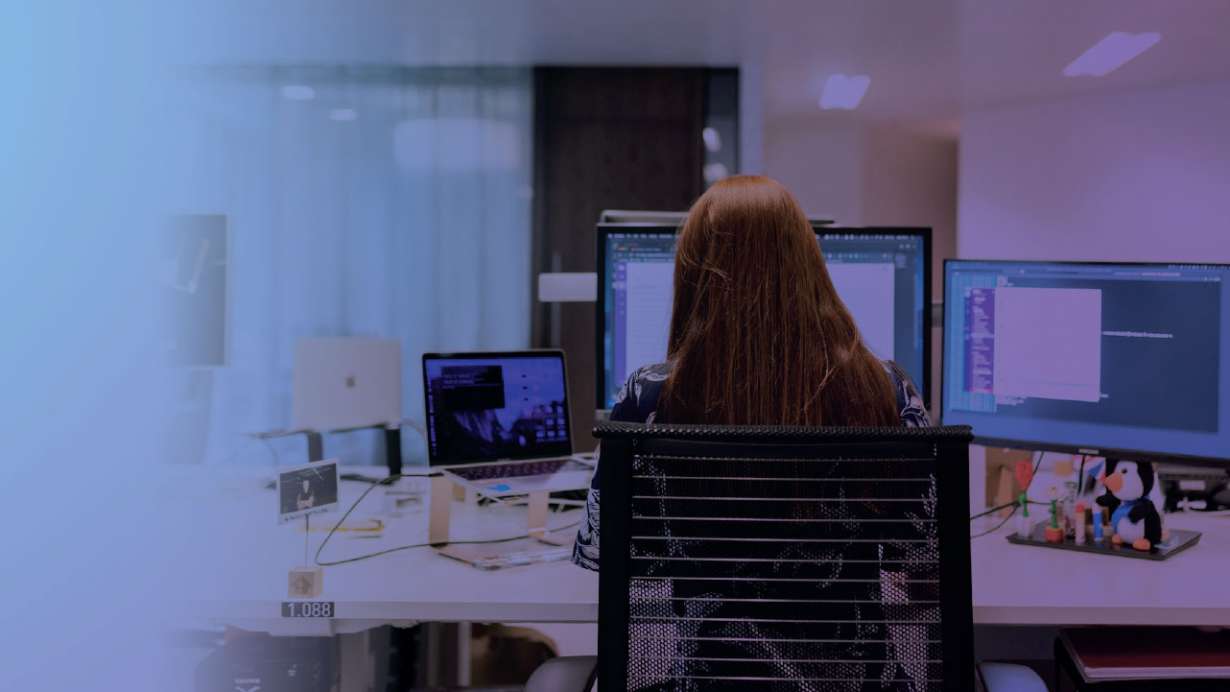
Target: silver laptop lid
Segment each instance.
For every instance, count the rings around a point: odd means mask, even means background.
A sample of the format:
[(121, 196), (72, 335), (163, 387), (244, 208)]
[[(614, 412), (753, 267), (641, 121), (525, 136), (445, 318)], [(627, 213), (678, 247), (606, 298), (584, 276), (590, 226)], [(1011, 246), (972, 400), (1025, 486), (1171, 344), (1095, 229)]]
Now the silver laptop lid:
[(295, 344), (292, 395), (292, 428), (325, 431), (400, 423), (402, 416), (402, 388), (401, 345), (399, 341), (360, 337), (302, 338)]
[(422, 358), (428, 454), (430, 465), (452, 465), (502, 460), (565, 456), (572, 453), (565, 362), (563, 352), (556, 350), (532, 350), (528, 351), (425, 354)]

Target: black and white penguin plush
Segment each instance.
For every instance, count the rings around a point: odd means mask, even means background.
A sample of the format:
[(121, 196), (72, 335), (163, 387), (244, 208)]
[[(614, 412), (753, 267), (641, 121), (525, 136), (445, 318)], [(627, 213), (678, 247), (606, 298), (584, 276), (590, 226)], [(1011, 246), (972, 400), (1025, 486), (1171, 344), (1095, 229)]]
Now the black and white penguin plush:
[(1160, 497), (1160, 490), (1152, 464), (1147, 462), (1136, 462), (1111, 459), (1107, 461), (1106, 471), (1099, 479), (1108, 492), (1096, 500), (1098, 504), (1110, 509), (1112, 540), (1115, 544), (1130, 543), (1136, 550), (1149, 551), (1163, 540), (1162, 520), (1155, 497)]

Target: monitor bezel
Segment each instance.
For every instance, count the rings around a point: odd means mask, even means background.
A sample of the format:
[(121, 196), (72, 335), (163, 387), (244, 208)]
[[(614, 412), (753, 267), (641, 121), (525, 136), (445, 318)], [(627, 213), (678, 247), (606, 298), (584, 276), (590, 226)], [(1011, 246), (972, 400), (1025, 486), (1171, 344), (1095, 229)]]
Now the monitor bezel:
[[(862, 226), (852, 227), (833, 225), (826, 221), (810, 220), (813, 230), (823, 243), (824, 234), (858, 235), (871, 236), (893, 234), (920, 237), (923, 244), (922, 349), (923, 365), (921, 382), (916, 382), (925, 405), (929, 403), (931, 395), (932, 347), (933, 325), (931, 317), (932, 285), (932, 228), (913, 226)], [(597, 411), (607, 411), (605, 372), (606, 246), (609, 233), (654, 234), (679, 233), (680, 227), (659, 223), (599, 223), (596, 227), (596, 273), (597, 277), (595, 307), (595, 405)]]
[[(1230, 462), (1230, 457), (1214, 457), (1161, 451), (1073, 444), (978, 435), (975, 428), (973, 443), (986, 447), (997, 447), (1118, 459), (1224, 467)], [(1103, 266), (1177, 268), (1210, 268), (1230, 271), (1230, 264), (1213, 262), (1117, 261), (978, 259), (961, 258), (948, 258), (943, 261), (943, 279), (942, 283), (943, 315), (941, 335), (939, 410), (937, 418), (942, 424), (945, 411), (946, 376), (948, 371), (946, 359), (946, 330), (950, 317), (947, 296), (950, 265), (964, 264)]]
[(576, 446), (570, 408), (571, 395), (568, 377), (568, 371), (566, 354), (560, 349), (526, 349), (528, 350), (505, 351), (431, 352), (424, 352), (420, 358), (421, 366), (424, 410), (423, 435), (427, 453), (429, 467), (446, 467), (463, 466), (507, 460), (511, 461), (536, 458), (541, 454), (531, 454), (511, 456), (506, 459), (493, 460), (489, 459), (464, 461), (450, 461), (438, 460), (434, 452), (430, 436), (430, 392), (427, 366), (428, 360), (468, 359), (472, 360), (557, 357), (561, 363), (564, 382), (564, 407), (565, 425), (568, 432), (569, 455), (576, 452)]

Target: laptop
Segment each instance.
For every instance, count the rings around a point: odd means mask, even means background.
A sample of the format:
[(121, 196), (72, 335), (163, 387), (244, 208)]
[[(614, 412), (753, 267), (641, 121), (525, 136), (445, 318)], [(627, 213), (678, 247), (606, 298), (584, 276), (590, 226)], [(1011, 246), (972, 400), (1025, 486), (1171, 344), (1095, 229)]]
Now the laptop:
[(298, 340), (295, 346), (292, 393), (292, 427), (297, 430), (335, 431), (375, 426), (400, 424), (402, 413), (401, 345), (399, 341), (360, 337), (338, 337), (334, 338), (306, 338)]
[(422, 357), (428, 456), (430, 465), (443, 471), (453, 481), (489, 497), (497, 497), (588, 488), (593, 468), (573, 453), (564, 354), (557, 350), (531, 350), (527, 351), (438, 354), (429, 352)]

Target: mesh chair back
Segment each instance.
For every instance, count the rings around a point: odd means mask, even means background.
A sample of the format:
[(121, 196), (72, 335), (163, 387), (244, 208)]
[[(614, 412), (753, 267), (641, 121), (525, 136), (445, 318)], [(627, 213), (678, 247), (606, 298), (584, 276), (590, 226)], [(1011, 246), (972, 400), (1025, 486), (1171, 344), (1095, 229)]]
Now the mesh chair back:
[(603, 445), (600, 553), (600, 690), (964, 690), (973, 679), (968, 514), (968, 428), (787, 428), (606, 424), (594, 430)]

